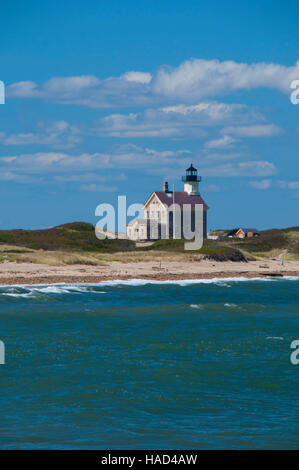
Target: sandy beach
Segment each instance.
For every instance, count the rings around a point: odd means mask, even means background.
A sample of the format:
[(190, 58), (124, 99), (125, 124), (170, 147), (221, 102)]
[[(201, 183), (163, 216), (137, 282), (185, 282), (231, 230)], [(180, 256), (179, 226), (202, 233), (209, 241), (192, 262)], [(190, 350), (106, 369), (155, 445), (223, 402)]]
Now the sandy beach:
[(160, 262), (152, 261), (125, 263), (113, 261), (104, 266), (73, 265), (69, 266), (51, 266), (43, 264), (4, 262), (0, 264), (0, 285), (26, 284), (61, 283), (96, 283), (104, 280), (131, 279), (171, 280), (188, 279), (202, 279), (236, 277), (263, 277), (269, 273), (275, 273), (287, 276), (299, 276), (299, 261), (286, 261), (282, 267), (280, 260), (276, 260), (241, 262), (216, 262), (204, 260), (196, 261), (164, 261)]

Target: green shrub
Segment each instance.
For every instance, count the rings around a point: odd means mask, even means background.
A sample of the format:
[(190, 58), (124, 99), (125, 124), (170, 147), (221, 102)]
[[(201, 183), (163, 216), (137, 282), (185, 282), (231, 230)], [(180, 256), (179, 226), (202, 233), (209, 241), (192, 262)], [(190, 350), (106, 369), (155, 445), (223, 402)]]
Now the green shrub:
[(18, 230), (0, 231), (0, 243), (11, 244), (37, 250), (41, 249), (51, 251), (62, 249), (67, 250), (74, 250), (90, 252), (104, 252), (129, 251), (135, 249), (135, 243), (129, 240), (115, 239), (108, 239), (100, 240), (96, 237), (93, 225), (82, 222), (76, 222), (68, 224), (62, 225), (53, 228), (40, 230)]

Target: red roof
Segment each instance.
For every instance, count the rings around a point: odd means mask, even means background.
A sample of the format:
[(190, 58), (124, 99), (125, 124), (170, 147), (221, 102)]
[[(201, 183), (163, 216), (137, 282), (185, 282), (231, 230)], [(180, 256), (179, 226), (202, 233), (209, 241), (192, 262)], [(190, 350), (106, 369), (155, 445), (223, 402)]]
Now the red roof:
[(182, 207), (185, 204), (189, 204), (194, 205), (199, 204), (203, 204), (205, 210), (209, 209), (208, 205), (205, 202), (200, 195), (190, 195), (186, 192), (183, 191), (174, 193), (174, 199), (173, 197), (173, 193), (171, 192), (167, 193), (163, 191), (155, 191), (155, 193), (162, 203), (166, 204), (168, 206), (172, 205), (173, 203), (177, 204)]

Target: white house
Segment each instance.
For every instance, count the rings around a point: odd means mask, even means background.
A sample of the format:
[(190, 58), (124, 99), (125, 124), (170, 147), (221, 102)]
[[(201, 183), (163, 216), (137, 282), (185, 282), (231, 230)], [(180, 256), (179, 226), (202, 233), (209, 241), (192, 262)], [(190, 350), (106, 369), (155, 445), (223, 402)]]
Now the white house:
[[(154, 191), (149, 197), (145, 203), (143, 208), (144, 212), (144, 219), (136, 219), (127, 225), (127, 237), (133, 240), (156, 240), (162, 238), (166, 238), (165, 235), (169, 238), (177, 238), (173, 230), (175, 213), (171, 210), (171, 206), (177, 205), (183, 213), (185, 204), (191, 208), (191, 228), (194, 232), (195, 206), (200, 204), (203, 205), (203, 225), (202, 229), (204, 238), (206, 238), (207, 232), (207, 211), (209, 208), (201, 196), (198, 190), (198, 185), (202, 178), (197, 175), (197, 170), (192, 164), (186, 171), (186, 175), (181, 178), (184, 183), (184, 191), (169, 191), (168, 182), (163, 182), (163, 191)], [(183, 219), (181, 217), (181, 225)]]

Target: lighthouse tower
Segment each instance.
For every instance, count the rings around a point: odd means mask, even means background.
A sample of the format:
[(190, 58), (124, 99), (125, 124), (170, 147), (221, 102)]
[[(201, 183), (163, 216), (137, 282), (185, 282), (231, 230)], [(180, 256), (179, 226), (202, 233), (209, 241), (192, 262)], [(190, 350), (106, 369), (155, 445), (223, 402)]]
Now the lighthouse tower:
[(198, 188), (198, 184), (201, 180), (201, 176), (197, 176), (197, 169), (193, 167), (192, 163), (189, 168), (186, 169), (186, 175), (182, 177), (182, 181), (184, 182), (184, 191), (188, 193), (188, 195), (192, 196), (193, 195), (199, 195)]

